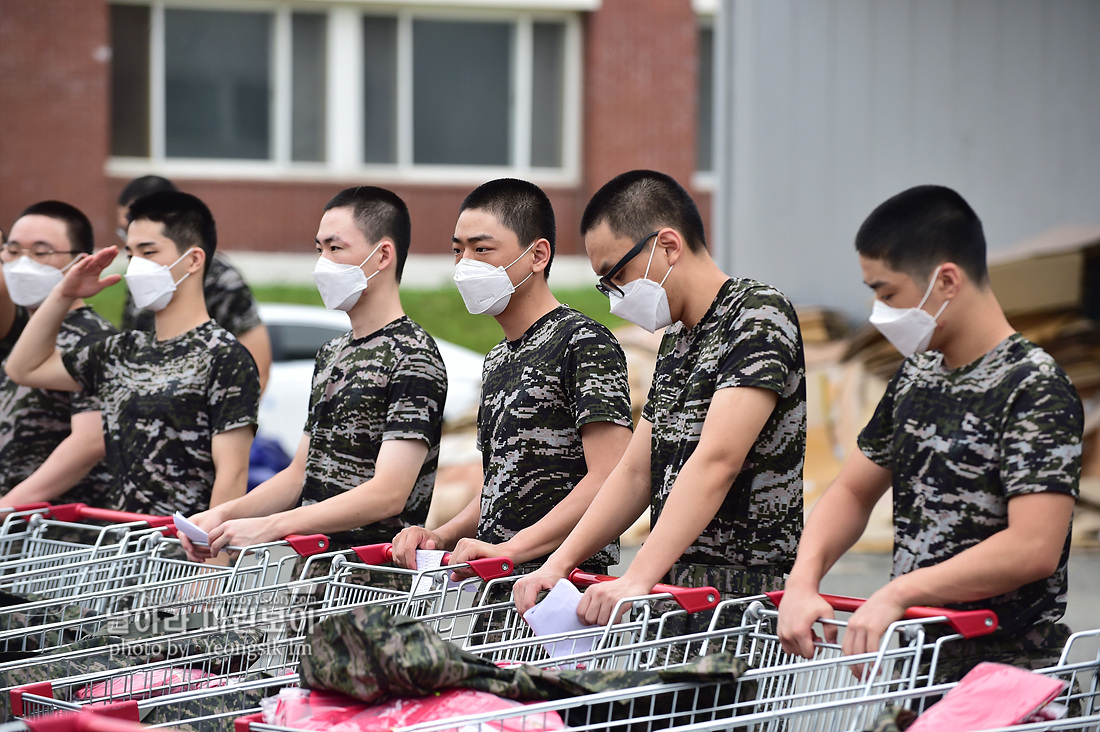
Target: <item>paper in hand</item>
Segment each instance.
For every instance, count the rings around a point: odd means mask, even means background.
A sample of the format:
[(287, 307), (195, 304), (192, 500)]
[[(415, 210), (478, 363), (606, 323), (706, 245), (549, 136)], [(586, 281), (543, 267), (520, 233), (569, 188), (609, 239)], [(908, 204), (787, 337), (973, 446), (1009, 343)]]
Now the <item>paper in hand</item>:
[[(523, 615), (524, 620), (530, 625), (536, 636), (565, 633), (574, 633), (579, 637), (547, 643), (543, 646), (551, 658), (587, 652), (593, 647), (597, 635), (602, 633), (602, 628), (585, 625), (577, 615), (577, 609), (582, 593), (567, 579), (559, 579), (555, 586), (541, 602), (526, 611)], [(587, 634), (576, 633), (587, 629)]]
[(195, 543), (209, 544), (208, 533), (177, 511), (173, 516), (173, 521), (177, 530), (185, 535)]

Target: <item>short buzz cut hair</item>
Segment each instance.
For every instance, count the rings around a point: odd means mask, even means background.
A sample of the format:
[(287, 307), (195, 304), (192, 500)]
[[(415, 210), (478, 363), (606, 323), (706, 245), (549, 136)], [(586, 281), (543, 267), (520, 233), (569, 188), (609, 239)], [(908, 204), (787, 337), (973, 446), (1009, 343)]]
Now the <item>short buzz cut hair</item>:
[(208, 207), (198, 197), (177, 191), (160, 191), (139, 198), (130, 205), (130, 222), (145, 220), (162, 224), (163, 234), (174, 242), (180, 255), (194, 247), (201, 248), (205, 252), (204, 275), (208, 270), (216, 250), (217, 238), (215, 221)]
[(374, 244), (388, 237), (393, 241), (396, 251), (396, 264), (395, 273), (396, 281), (400, 283), (411, 242), (411, 221), (407, 206), (399, 196), (388, 189), (372, 186), (359, 186), (345, 189), (334, 196), (324, 207), (325, 212), (337, 208), (351, 208), (353, 220), (369, 244)]
[(548, 278), (556, 250), (556, 224), (554, 211), (549, 198), (541, 188), (530, 182), (513, 178), (501, 178), (484, 183), (467, 195), (460, 207), (460, 212), (468, 210), (479, 210), (492, 214), (506, 228), (516, 234), (521, 247), (525, 249), (539, 239), (546, 239), (550, 246), (550, 255), (543, 277)]
[(582, 237), (605, 221), (615, 236), (639, 241), (661, 227), (670, 227), (678, 231), (685, 239), (690, 251), (701, 252), (707, 249), (702, 219), (695, 203), (685, 189), (667, 174), (650, 170), (634, 170), (620, 174), (605, 184), (592, 196), (581, 218), (580, 232)]
[(980, 219), (960, 194), (947, 187), (935, 185), (921, 185), (906, 190), (888, 199), (875, 208), (860, 227), (855, 239), (856, 250), (863, 257), (882, 261), (891, 269), (908, 275), (916, 280), (926, 281), (937, 266), (949, 261), (959, 265), (971, 280), (981, 288), (988, 283), (985, 237)]
[(94, 249), (94, 234), (90, 221), (84, 213), (70, 204), (55, 200), (47, 200), (30, 205), (21, 212), (16, 219), (31, 215), (37, 215), (59, 220), (65, 224), (71, 250), (91, 254)]
[(118, 197), (118, 206), (128, 206), (137, 199), (156, 192), (167, 191), (179, 191), (178, 187), (169, 179), (154, 175), (147, 175), (133, 179), (123, 188)]

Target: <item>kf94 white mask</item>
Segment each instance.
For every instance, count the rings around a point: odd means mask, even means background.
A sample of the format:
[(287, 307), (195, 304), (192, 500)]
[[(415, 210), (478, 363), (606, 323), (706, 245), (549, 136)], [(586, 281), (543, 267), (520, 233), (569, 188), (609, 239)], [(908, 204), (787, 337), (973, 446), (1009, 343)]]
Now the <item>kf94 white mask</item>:
[(34, 309), (43, 302), (57, 284), (61, 282), (66, 271), (85, 255), (81, 255), (61, 269), (37, 262), (25, 255), (12, 262), (3, 265), (3, 275), (10, 298), (17, 305)]
[(533, 271), (519, 283), (513, 286), (506, 270), (520, 260), (534, 246), (533, 242), (522, 254), (506, 267), (492, 265), (485, 262), (463, 258), (457, 263), (453, 278), (467, 308), (471, 314), (486, 314), (492, 316), (498, 315), (507, 307), (512, 293), (532, 275)]
[(937, 320), (951, 300), (945, 300), (934, 317), (922, 309), (931, 293), (941, 268), (937, 267), (931, 278), (927, 290), (916, 308), (894, 308), (876, 299), (873, 305), (869, 321), (905, 357), (927, 350), (936, 327)]
[(610, 304), (610, 312), (643, 328), (652, 333), (659, 329), (669, 326), (672, 322), (667, 294), (662, 285), (674, 267), (670, 266), (665, 276), (659, 283), (647, 278), (657, 244), (654, 242), (643, 278), (627, 282), (621, 287), (623, 294), (619, 295), (613, 291), (609, 294)]
[(326, 308), (332, 310), (349, 311), (359, 300), (363, 291), (367, 289), (369, 280), (378, 274), (380, 270), (367, 277), (361, 269), (374, 255), (382, 245), (381, 241), (360, 265), (341, 264), (320, 256), (313, 272), (313, 278)]
[(169, 304), (178, 285), (191, 274), (186, 272), (179, 280), (174, 280), (171, 269), (189, 254), (193, 248), (188, 250), (169, 266), (158, 264), (144, 257), (135, 256), (131, 258), (124, 276), (135, 306), (157, 312), (162, 310)]

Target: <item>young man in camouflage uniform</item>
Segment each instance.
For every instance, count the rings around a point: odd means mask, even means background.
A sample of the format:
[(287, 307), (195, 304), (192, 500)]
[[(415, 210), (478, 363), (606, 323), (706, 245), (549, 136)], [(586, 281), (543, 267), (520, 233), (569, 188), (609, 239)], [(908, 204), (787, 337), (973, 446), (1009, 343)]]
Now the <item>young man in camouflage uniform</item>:
[[(453, 549), (451, 564), (483, 556), (508, 556), (522, 573), (558, 546), (586, 508), (629, 441), (631, 418), (625, 357), (615, 337), (603, 326), (555, 300), (547, 280), (555, 249), (555, 225), (552, 205), (542, 190), (527, 181), (500, 179), (481, 185), (464, 199), (453, 238), (457, 284), (470, 312), (493, 314), (506, 336), (485, 358), (477, 440), (483, 456), (484, 479), (481, 492), (452, 520), (432, 532), (422, 528), (409, 529), (394, 538), (395, 557), (403, 566), (415, 566), (415, 549)], [(602, 572), (618, 561), (617, 533), (579, 559), (586, 569)]]
[(22, 384), (42, 388), (85, 392), (96, 397), (101, 403), (107, 462), (115, 482), (102, 504), (107, 508), (163, 515), (179, 510), (190, 514), (244, 494), (249, 451), (255, 427), (259, 391), (255, 363), (235, 338), (210, 319), (204, 305), (201, 275), (217, 244), (214, 220), (206, 206), (196, 197), (176, 192), (154, 193), (133, 203), (126, 250), (132, 259), (127, 274), (129, 287), (136, 287), (141, 269), (153, 270), (157, 295), (148, 305), (156, 311), (156, 332), (129, 331), (64, 351), (56, 347), (57, 334), (73, 303), (120, 281), (120, 275), (99, 276), (118, 254), (113, 246), (75, 263), (34, 314), (8, 359), (5, 370), (12, 379)]
[[(21, 386), (0, 373), (0, 492), (0, 508), (56, 499), (64, 494), (64, 500), (96, 505), (113, 479), (103, 463), (104, 445), (99, 403), (87, 395)], [(29, 315), (39, 306), (65, 268), (93, 250), (93, 230), (86, 216), (72, 205), (58, 201), (43, 201), (26, 208), (14, 223), (11, 238), (0, 251), (5, 276), (0, 284), (0, 315), (5, 333), (0, 359), (4, 359), (24, 329)], [(61, 324), (55, 344), (58, 349), (69, 349), (116, 333), (112, 325), (79, 299), (73, 301)]]
[(653, 531), (621, 579), (588, 588), (577, 610), (585, 622), (606, 624), (620, 599), (647, 594), (657, 582), (715, 587), (725, 596), (741, 596), (779, 588), (791, 565), (802, 524), (802, 467), (805, 443), (804, 357), (795, 311), (786, 297), (772, 287), (746, 279), (729, 279), (707, 253), (701, 218), (691, 197), (669, 175), (640, 169), (617, 176), (594, 195), (582, 216), (581, 230), (593, 269), (600, 277), (599, 289), (610, 297), (613, 311), (652, 331), (666, 327), (647, 403), (627, 451), (573, 532), (540, 570), (516, 584), (515, 597), (521, 611), (533, 605), (539, 591), (550, 588), (595, 547), (621, 532), (649, 506)]
[[(1057, 622), (1065, 611), (1070, 527), (1081, 466), (1082, 406), (1071, 382), (1049, 355), (1013, 331), (988, 283), (984, 234), (979, 218), (957, 192), (938, 186), (920, 186), (898, 194), (875, 209), (855, 236), (864, 281), (877, 295), (872, 321), (909, 358), (900, 366), (846, 464), (810, 515), (780, 609), (778, 632), (785, 650), (807, 656), (813, 654), (813, 625), (819, 617), (833, 617), (832, 608), (817, 594), (820, 580), (839, 557), (858, 539), (876, 502), (893, 485), (895, 540), (893, 578), (851, 617), (842, 648), (847, 653), (875, 651), (886, 628), (914, 605), (993, 609), (1001, 624), (992, 636), (945, 645), (937, 678), (954, 681), (980, 660), (993, 660), (1036, 668), (1055, 663), (1069, 630)], [(836, 626), (824, 625), (825, 638), (835, 640)]]
[(193, 518), (196, 523), (209, 530), (210, 549), (188, 545), (191, 558), (202, 559), (228, 545), (241, 546), (279, 539), (291, 534), (328, 533), (333, 549), (384, 542), (402, 529), (425, 521), (435, 480), (447, 384), (444, 364), (433, 339), (402, 312), (398, 287), (410, 244), (410, 218), (403, 200), (386, 189), (364, 186), (342, 191), (326, 204), (315, 241), (320, 260), (314, 275), (326, 305), (349, 313), (353, 330), (327, 343), (317, 354), (306, 429), (291, 465), (241, 498)]
[[(216, 323), (234, 335), (249, 352), (256, 362), (262, 391), (266, 384), (272, 360), (272, 350), (268, 331), (260, 319), (257, 301), (241, 274), (221, 252), (215, 252), (209, 263), (203, 279), (203, 287), (207, 310)], [(148, 174), (130, 181), (119, 194), (116, 215), (119, 236), (125, 241), (129, 220), (129, 207), (136, 199), (154, 192), (180, 190), (169, 179)], [(152, 331), (156, 327), (153, 311), (136, 307), (128, 290), (122, 312), (121, 328), (125, 330), (137, 329)]]

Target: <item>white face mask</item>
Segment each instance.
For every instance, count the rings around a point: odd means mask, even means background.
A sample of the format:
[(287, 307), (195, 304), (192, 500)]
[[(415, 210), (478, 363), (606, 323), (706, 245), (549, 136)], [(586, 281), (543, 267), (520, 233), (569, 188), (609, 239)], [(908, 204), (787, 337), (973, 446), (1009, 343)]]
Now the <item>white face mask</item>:
[(662, 285), (673, 268), (671, 265), (660, 283), (648, 279), (648, 274), (657, 245), (654, 241), (643, 278), (626, 283), (621, 288), (623, 292), (621, 296), (613, 290), (609, 295), (611, 313), (643, 328), (652, 333), (659, 329), (669, 326), (672, 322), (667, 294)]
[(3, 275), (10, 298), (16, 305), (32, 308), (39, 306), (46, 298), (55, 286), (62, 281), (65, 272), (78, 260), (84, 258), (82, 254), (61, 269), (37, 262), (25, 255), (21, 256), (15, 261), (3, 264)]
[(163, 310), (170, 302), (177, 286), (191, 274), (186, 272), (179, 280), (174, 280), (171, 269), (189, 254), (193, 248), (187, 250), (171, 265), (167, 266), (158, 264), (144, 257), (135, 256), (131, 258), (124, 277), (136, 307), (157, 312)]
[(332, 310), (349, 311), (359, 300), (363, 291), (367, 289), (369, 280), (378, 274), (380, 270), (376, 271), (369, 277), (365, 276), (361, 268), (371, 259), (381, 246), (381, 241), (359, 266), (338, 263), (320, 256), (313, 272), (313, 278), (326, 308)]
[(519, 283), (513, 286), (506, 270), (521, 259), (534, 246), (533, 242), (522, 254), (506, 267), (494, 266), (485, 262), (463, 258), (457, 263), (453, 278), (468, 310), (472, 314), (487, 314), (493, 316), (500, 314), (507, 307), (512, 293), (532, 275), (533, 271)]
[(936, 267), (925, 294), (916, 308), (894, 308), (876, 299), (869, 320), (880, 332), (905, 357), (927, 350), (936, 327), (936, 321), (950, 301), (946, 299), (934, 316), (922, 309), (933, 289), (940, 267)]

